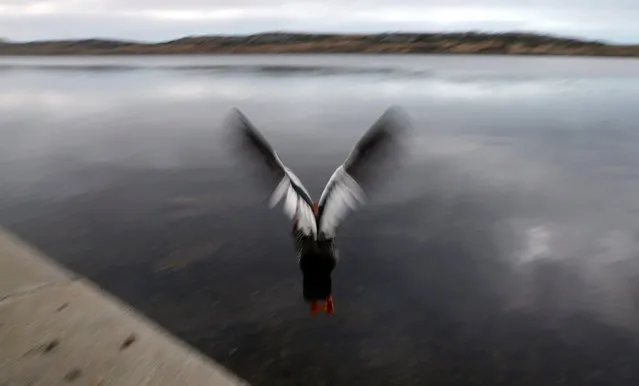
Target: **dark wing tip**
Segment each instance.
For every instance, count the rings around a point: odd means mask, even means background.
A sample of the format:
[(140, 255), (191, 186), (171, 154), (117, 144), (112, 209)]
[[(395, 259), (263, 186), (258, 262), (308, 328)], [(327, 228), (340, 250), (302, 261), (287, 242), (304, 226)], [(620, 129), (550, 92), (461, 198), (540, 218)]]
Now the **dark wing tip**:
[(278, 160), (275, 150), (264, 136), (239, 108), (234, 107), (230, 109), (226, 119), (226, 127), (229, 138), (229, 148), (233, 157), (245, 164), (255, 166), (262, 171), (264, 177), (272, 184), (280, 180), (284, 175), (284, 171)]
[(255, 127), (245, 114), (237, 107), (234, 107), (230, 109), (228, 116), (229, 121), (233, 124), (242, 126), (255, 129)]
[(231, 109), (226, 122), (230, 132), (234, 137), (235, 141), (234, 145), (251, 146), (247, 149), (254, 150), (259, 150), (263, 156), (274, 157), (275, 155), (275, 151), (263, 135), (247, 117), (246, 115), (236, 108)]
[(377, 127), (393, 136), (395, 141), (402, 139), (400, 136), (405, 135), (412, 128), (413, 124), (412, 119), (405, 109), (399, 106), (390, 106), (373, 125), (373, 127)]
[(373, 179), (373, 175), (379, 175), (381, 171), (382, 166), (389, 165), (400, 156), (406, 142), (408, 132), (412, 127), (412, 120), (406, 111), (402, 108), (398, 106), (391, 106), (376, 120), (364, 135), (358, 142), (344, 164), (345, 170), (359, 183), (366, 183)]
[(253, 124), (244, 113), (237, 108), (232, 108), (227, 116), (226, 121), (226, 126), (230, 129), (232, 134), (239, 135), (248, 136), (249, 138), (254, 137), (261, 137), (261, 135)]

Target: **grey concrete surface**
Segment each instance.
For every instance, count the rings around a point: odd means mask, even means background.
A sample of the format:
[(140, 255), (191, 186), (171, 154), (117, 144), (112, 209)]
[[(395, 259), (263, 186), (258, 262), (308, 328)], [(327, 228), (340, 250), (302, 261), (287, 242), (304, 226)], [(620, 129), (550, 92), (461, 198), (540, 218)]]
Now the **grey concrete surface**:
[(88, 385), (93, 386), (137, 385), (168, 386), (206, 385), (227, 386), (248, 384), (236, 376), (161, 329), (129, 307), (100, 289), (94, 284), (59, 267), (48, 258), (0, 228), (0, 386)]

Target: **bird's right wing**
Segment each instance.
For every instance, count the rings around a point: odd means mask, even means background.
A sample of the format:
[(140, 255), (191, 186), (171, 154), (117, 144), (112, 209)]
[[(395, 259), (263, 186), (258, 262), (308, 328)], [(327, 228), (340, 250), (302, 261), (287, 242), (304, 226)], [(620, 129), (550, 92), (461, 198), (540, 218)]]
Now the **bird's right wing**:
[(316, 237), (317, 233), (317, 228), (313, 206), (313, 202), (310, 195), (298, 177), (282, 162), (274, 149), (244, 114), (237, 109), (232, 109), (229, 120), (233, 134), (239, 144), (238, 151), (262, 170), (262, 177), (266, 177), (270, 186), (275, 186), (271, 195), (269, 206), (274, 207), (284, 198), (284, 212), (290, 219), (298, 219), (297, 228), (303, 231), (305, 235)]
[(404, 135), (410, 124), (408, 117), (400, 108), (392, 107), (387, 110), (369, 129), (354, 147), (342, 165), (337, 168), (327, 183), (319, 201), (317, 218), (319, 238), (333, 238), (337, 228), (347, 214), (365, 202), (367, 190), (371, 189), (377, 179), (388, 175), (388, 168), (402, 151)]

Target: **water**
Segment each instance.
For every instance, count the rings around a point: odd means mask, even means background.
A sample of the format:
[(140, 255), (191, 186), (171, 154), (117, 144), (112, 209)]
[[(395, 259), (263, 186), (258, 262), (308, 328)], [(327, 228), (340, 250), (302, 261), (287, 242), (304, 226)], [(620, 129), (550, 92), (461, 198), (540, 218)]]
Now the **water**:
[[(498, 384), (634, 385), (638, 382), (639, 264), (639, 67), (636, 61), (620, 59), (442, 56), (308, 56), (25, 58), (0, 58), (0, 222), (72, 269), (80, 272), (256, 385), (319, 385)], [(338, 234), (342, 260), (334, 278), (335, 317), (310, 317), (302, 300), (300, 274), (295, 264), (288, 220), (265, 206), (266, 192), (256, 189), (250, 174), (238, 168), (227, 149), (221, 123), (232, 106), (241, 108), (274, 144), (284, 161), (297, 173), (315, 196), (361, 134), (389, 105), (402, 105), (416, 125), (404, 164), (372, 198), (368, 205), (349, 217)]]

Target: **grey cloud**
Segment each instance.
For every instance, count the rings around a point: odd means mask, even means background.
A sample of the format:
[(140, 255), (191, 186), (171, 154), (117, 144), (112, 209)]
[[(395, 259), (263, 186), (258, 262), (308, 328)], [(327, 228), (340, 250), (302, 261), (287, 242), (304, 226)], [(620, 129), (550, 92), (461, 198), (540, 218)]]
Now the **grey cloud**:
[(501, 8), (537, 8), (582, 10), (587, 9), (615, 9), (620, 11), (632, 9), (639, 9), (639, 3), (635, 0), (592, 0), (587, 2), (580, 0), (521, 0), (517, 1), (503, 0), (430, 0), (426, 1), (414, 0), (352, 0), (347, 2), (340, 0), (300, 0), (296, 1), (286, 0), (188, 0), (181, 1), (169, 0), (155, 1), (151, 0), (106, 0), (102, 1), (116, 8), (127, 9), (135, 9), (164, 8), (168, 9), (183, 8), (202, 8), (211, 9), (223, 7), (232, 8), (248, 7), (295, 6), (299, 7), (304, 5), (335, 8), (335, 10), (356, 8), (365, 9), (373, 7), (409, 8), (416, 7), (422, 8), (441, 7), (461, 7), (484, 8), (496, 7)]
[[(103, 2), (122, 7), (175, 8), (184, 7), (213, 8), (217, 7), (262, 6), (275, 6), (288, 3), (339, 6), (363, 6), (367, 7), (374, 6), (401, 6), (450, 7), (454, 6), (475, 7), (497, 6), (502, 7), (517, 7), (521, 6), (530, 7), (548, 6), (553, 7), (588, 8), (635, 8), (639, 7), (635, 0), (593, 0), (589, 2), (578, 0), (520, 0), (516, 2), (505, 0), (430, 0), (426, 1), (414, 0), (353, 0), (346, 2), (339, 0), (301, 0), (296, 1), (286, 0), (184, 0), (180, 1), (170, 0), (131, 0), (101, 0)], [(24, 3), (20, 0), (7, 0), (11, 2)]]
[[(263, 8), (289, 6), (303, 7), (304, 5), (318, 7), (329, 7), (336, 10), (343, 9), (369, 9), (373, 7), (411, 8), (456, 7), (488, 8), (493, 7), (514, 9), (519, 8), (572, 9), (576, 11), (585, 9), (596, 10), (609, 10), (614, 9), (620, 11), (639, 9), (639, 3), (635, 0), (591, 0), (587, 2), (580, 0), (521, 0), (517, 1), (503, 0), (430, 0), (426, 1), (414, 0), (352, 0), (347, 2), (339, 0), (197, 0), (50, 0), (45, 3), (71, 4), (88, 8), (94, 7), (116, 10), (174, 9), (206, 9), (229, 8), (258, 7)], [(23, 6), (44, 3), (40, 0), (0, 0), (0, 5), (16, 5)]]

